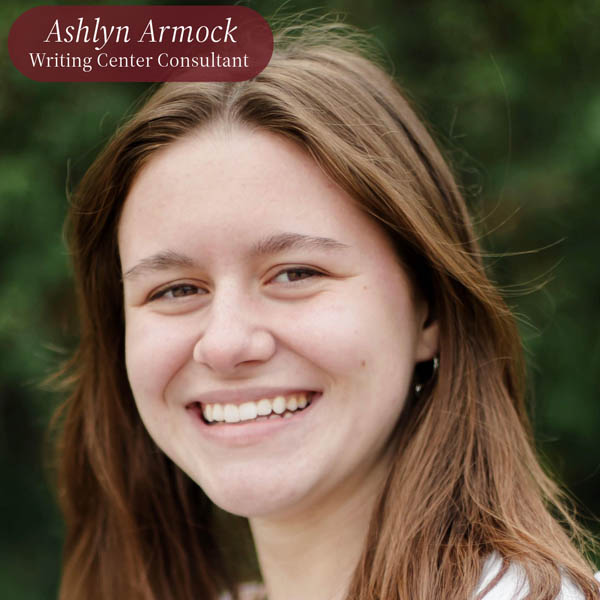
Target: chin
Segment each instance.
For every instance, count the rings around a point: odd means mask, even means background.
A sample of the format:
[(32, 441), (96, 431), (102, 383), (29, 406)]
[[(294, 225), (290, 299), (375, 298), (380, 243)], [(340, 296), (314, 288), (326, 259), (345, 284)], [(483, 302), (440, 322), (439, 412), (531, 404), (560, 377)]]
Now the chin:
[(213, 503), (229, 513), (248, 518), (282, 515), (293, 511), (301, 506), (308, 493), (299, 489), (298, 482), (289, 481), (289, 486), (279, 478), (237, 478), (218, 482), (208, 485), (201, 486)]

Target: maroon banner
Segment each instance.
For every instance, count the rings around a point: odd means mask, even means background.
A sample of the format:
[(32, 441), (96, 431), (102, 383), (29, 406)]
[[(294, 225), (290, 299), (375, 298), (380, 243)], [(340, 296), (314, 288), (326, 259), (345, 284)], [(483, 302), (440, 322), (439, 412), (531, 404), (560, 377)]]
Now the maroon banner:
[(13, 63), (22, 74), (36, 81), (130, 81), (147, 82), (170, 81), (240, 81), (252, 78), (266, 67), (273, 52), (273, 37), (269, 24), (255, 11), (245, 6), (40, 6), (23, 13), (14, 23), (8, 36), (8, 50)]

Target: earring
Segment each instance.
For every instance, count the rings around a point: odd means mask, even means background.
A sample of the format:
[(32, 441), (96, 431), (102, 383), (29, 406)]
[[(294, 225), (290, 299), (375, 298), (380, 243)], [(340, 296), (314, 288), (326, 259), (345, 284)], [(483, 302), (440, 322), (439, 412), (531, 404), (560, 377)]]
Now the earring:
[(439, 359), (436, 355), (432, 360), (431, 370), (431, 374), (427, 382), (423, 383), (418, 383), (414, 385), (415, 395), (419, 396), (424, 386), (432, 381), (435, 377), (437, 373), (439, 366)]

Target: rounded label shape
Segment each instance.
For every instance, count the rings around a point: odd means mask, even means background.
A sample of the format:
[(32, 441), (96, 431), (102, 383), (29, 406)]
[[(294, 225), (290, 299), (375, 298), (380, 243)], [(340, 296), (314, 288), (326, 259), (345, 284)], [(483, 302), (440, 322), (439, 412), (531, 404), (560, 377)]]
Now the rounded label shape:
[(176, 81), (240, 81), (254, 77), (267, 66), (273, 51), (273, 35), (266, 20), (254, 10), (243, 6), (87, 6), (41, 6), (30, 9), (18, 17), (11, 27), (8, 39), (9, 54), (14, 65), (25, 76), (36, 81), (145, 82)]

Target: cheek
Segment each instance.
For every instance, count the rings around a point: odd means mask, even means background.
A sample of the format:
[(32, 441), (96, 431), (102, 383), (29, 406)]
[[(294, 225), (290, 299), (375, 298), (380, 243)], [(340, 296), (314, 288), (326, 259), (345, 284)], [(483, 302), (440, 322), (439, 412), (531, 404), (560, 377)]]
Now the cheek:
[(347, 302), (326, 294), (308, 303), (291, 306), (273, 323), (273, 329), (282, 344), (328, 373), (345, 373), (361, 368), (361, 362), (366, 361), (369, 350), (365, 345), (364, 318), (356, 302)]
[(407, 371), (411, 376), (414, 365), (415, 319), (411, 302), (403, 289), (396, 286), (383, 288), (364, 285), (342, 298), (326, 294), (311, 303), (294, 309), (293, 318), (286, 319), (286, 327), (278, 326), (278, 331), (286, 331), (284, 338), (289, 346), (329, 373), (348, 375), (354, 380), (358, 378), (369, 380), (376, 376), (393, 377), (397, 375), (400, 364), (404, 364), (402, 379)]
[(170, 381), (191, 356), (194, 340), (191, 330), (175, 320), (152, 318), (142, 318), (142, 315), (130, 315), (126, 314), (126, 333), (125, 340), (126, 364), (129, 381), (136, 401), (139, 407), (148, 402), (163, 398), (164, 392)]

